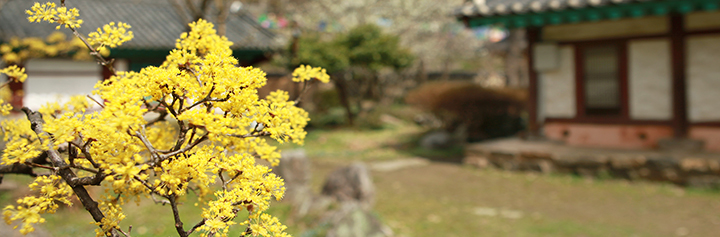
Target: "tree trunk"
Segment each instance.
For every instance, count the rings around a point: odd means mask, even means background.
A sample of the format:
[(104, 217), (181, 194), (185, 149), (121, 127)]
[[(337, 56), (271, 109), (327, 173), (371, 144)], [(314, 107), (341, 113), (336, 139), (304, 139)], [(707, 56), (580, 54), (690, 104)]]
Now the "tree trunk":
[(341, 105), (345, 108), (349, 126), (350, 125), (354, 125), (353, 120), (354, 115), (351, 110), (350, 103), (348, 97), (347, 86), (345, 80), (345, 74), (348, 73), (344, 71), (342, 72), (336, 73), (332, 76), (332, 80), (336, 89), (337, 90)]

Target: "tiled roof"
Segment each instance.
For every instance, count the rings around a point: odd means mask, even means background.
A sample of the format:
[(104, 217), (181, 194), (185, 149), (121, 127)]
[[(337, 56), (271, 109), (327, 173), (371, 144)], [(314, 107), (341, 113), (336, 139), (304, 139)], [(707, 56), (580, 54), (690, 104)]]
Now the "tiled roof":
[(532, 12), (536, 13), (554, 11), (558, 11), (570, 8), (576, 8), (574, 9), (593, 7), (597, 7), (614, 4), (622, 4), (634, 2), (646, 2), (655, 0), (475, 0), (468, 1), (462, 6), (455, 9), (454, 14), (457, 17), (483, 16), (482, 17), (498, 15), (521, 14)]
[[(84, 21), (83, 25), (78, 30), (85, 35), (112, 21), (122, 21), (132, 26), (131, 30), (135, 32), (134, 39), (122, 45), (120, 49), (170, 49), (175, 47), (175, 41), (186, 29), (186, 25), (183, 21), (183, 17), (178, 13), (169, 0), (68, 0), (65, 4), (69, 7), (75, 7), (79, 9), (80, 16)], [(35, 1), (23, 0), (11, 0), (0, 6), (0, 41), (6, 41), (15, 36), (20, 37), (46, 37), (55, 30), (56, 24), (28, 22), (25, 10), (31, 7)], [(227, 20), (226, 37), (235, 44), (231, 48), (236, 49), (275, 50), (279, 45), (274, 34), (259, 26), (253, 18), (244, 14), (230, 14)], [(71, 35), (70, 30), (60, 29), (67, 34)]]

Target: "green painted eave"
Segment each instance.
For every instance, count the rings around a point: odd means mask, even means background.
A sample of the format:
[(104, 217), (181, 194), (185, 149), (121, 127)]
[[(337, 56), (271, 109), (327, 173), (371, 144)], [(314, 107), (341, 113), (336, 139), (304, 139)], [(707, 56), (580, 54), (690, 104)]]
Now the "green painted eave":
[(537, 13), (531, 12), (523, 14), (500, 15), (484, 17), (480, 16), (472, 17), (468, 18), (468, 27), (476, 27), (490, 25), (500, 25), (511, 28), (541, 27), (547, 25), (552, 25), (569, 24), (583, 22), (594, 22), (606, 20), (615, 20), (623, 18), (639, 18), (647, 16), (661, 16), (673, 13), (685, 14), (696, 11), (714, 11), (720, 9), (720, 1), (716, 0), (667, 0), (665, 1), (655, 1), (632, 3), (617, 5), (609, 5), (598, 7), (591, 7), (576, 9), (567, 9), (559, 11), (553, 11)]

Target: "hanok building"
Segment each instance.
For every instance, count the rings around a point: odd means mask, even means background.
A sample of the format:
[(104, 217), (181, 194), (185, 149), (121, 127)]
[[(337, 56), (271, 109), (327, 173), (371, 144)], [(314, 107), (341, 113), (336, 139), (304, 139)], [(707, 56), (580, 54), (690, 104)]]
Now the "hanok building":
[[(184, 32), (188, 30), (187, 26), (192, 17), (188, 9), (180, 5), (173, 5), (174, 1), (158, 0), (68, 0), (66, 6), (78, 8), (83, 24), (78, 30), (85, 35), (110, 22), (123, 22), (129, 24), (134, 34), (134, 39), (111, 51), (109, 58), (114, 59), (114, 69), (121, 71), (137, 71), (149, 65), (160, 65), (175, 46), (176, 39)], [(46, 58), (44, 59), (29, 59), (24, 65), (29, 78), (25, 84), (13, 88), (16, 92), (24, 95), (24, 106), (37, 107), (46, 102), (79, 94), (90, 94), (96, 82), (109, 76), (109, 72), (95, 61), (75, 61), (65, 58)], [(231, 11), (226, 21), (226, 37), (232, 42), (233, 56), (239, 60), (240, 66), (248, 66), (268, 59), (268, 53), (278, 49), (278, 38), (272, 33), (263, 28), (250, 16), (242, 11), (236, 12)], [(13, 38), (37, 37), (43, 39), (55, 31), (56, 24), (28, 22), (26, 12), (36, 1), (10, 0), (0, 4), (0, 43), (8, 42)], [(72, 31), (62, 28), (59, 30), (72, 37)], [(214, 22), (212, 9), (208, 9), (208, 17)], [(19, 105), (23, 106), (22, 99)], [(17, 102), (13, 105), (18, 106)]]
[(669, 141), (678, 141), (682, 144), (704, 144), (705, 150), (720, 151), (720, 10), (720, 1), (714, 0), (476, 0), (467, 2), (455, 10), (455, 16), (464, 21), (469, 28), (492, 24), (500, 24), (510, 28), (525, 28), (527, 32), (529, 73), (529, 126), (532, 131), (551, 139), (563, 141), (570, 145), (613, 148), (654, 148)]

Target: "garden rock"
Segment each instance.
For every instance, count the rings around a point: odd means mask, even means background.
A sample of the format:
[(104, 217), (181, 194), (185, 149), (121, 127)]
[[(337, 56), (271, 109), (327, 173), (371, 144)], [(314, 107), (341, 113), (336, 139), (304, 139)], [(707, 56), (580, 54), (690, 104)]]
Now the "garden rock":
[(350, 202), (356, 202), (364, 208), (369, 209), (374, 202), (375, 190), (368, 167), (364, 164), (358, 162), (346, 167), (340, 168), (334, 171), (328, 176), (322, 189), (322, 194), (328, 196), (332, 197), (341, 203)]
[(285, 192), (284, 200), (291, 202), (295, 208), (296, 214), (303, 216), (307, 214), (314, 207), (321, 203), (318, 198), (314, 197), (310, 189), (309, 184), (311, 177), (310, 163), (304, 149), (297, 149), (293, 150), (283, 151), (281, 154), (281, 161), (274, 172), (284, 179), (286, 191)]
[(285, 180), (285, 198), (290, 199), (296, 199), (310, 194), (308, 184), (310, 180), (310, 164), (304, 149), (298, 149), (294, 150), (284, 151), (281, 154), (281, 163), (276, 167), (275, 172)]
[(451, 146), (453, 141), (452, 136), (449, 132), (441, 130), (437, 130), (429, 133), (422, 137), (420, 141), (420, 147), (427, 149), (440, 149), (447, 148)]
[(392, 231), (386, 226), (382, 224), (374, 214), (355, 203), (349, 202), (351, 203), (344, 203), (342, 207), (329, 215), (331, 227), (327, 232), (327, 237), (384, 237), (393, 236)]

